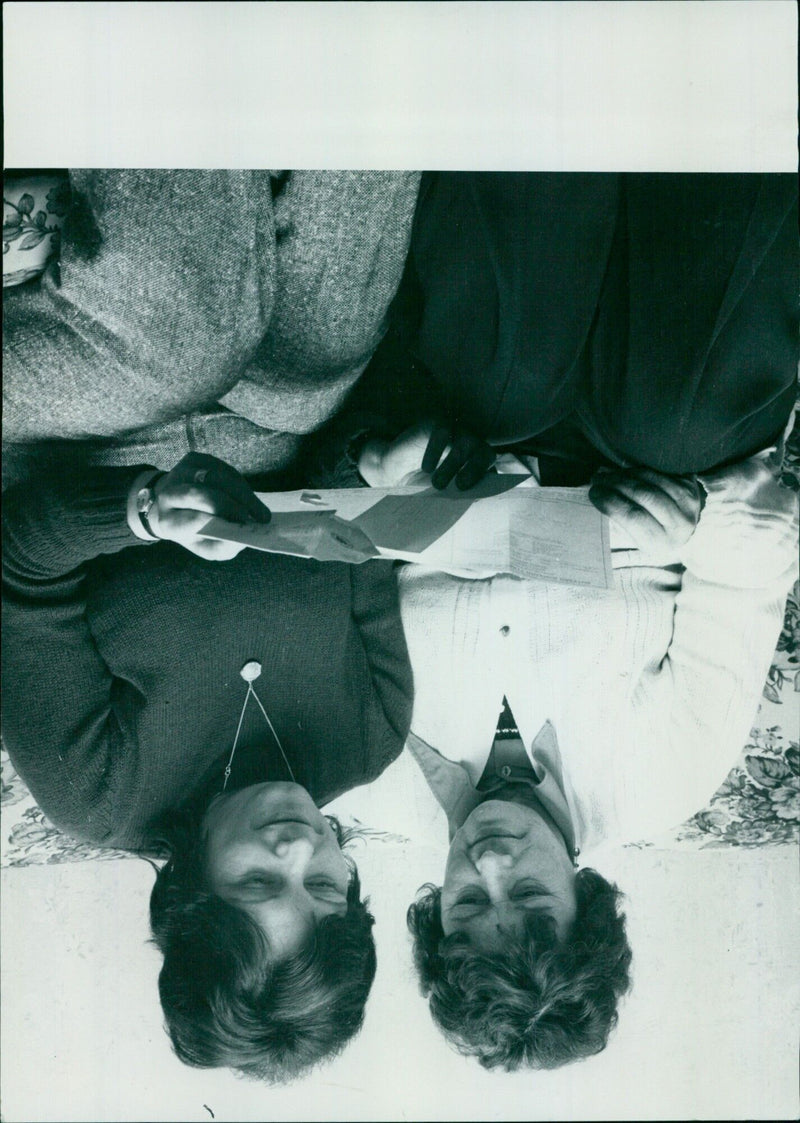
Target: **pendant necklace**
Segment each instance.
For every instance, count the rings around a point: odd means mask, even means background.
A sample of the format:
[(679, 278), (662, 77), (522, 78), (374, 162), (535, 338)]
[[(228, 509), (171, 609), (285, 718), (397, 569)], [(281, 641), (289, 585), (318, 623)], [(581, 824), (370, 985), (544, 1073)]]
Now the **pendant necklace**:
[(295, 777), (280, 740), (268, 715), (253, 686), (253, 682), (261, 675), (261, 664), (254, 660), (245, 664), (239, 673), (247, 685), (247, 690), (239, 719), (231, 753), (224, 774), (223, 792), (225, 791), (231, 772), (232, 764), (236, 750), (248, 702), (252, 696), (265, 719), (278, 747), (292, 781), (296, 783)]

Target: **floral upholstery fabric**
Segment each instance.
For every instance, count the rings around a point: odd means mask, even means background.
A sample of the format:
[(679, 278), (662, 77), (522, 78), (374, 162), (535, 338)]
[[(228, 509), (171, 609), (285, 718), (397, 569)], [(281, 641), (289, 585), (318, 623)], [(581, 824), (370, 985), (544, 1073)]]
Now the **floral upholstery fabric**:
[[(706, 808), (696, 814), (675, 833), (675, 845), (704, 849), (728, 846), (757, 846), (800, 842), (800, 640), (800, 584), (798, 580), (788, 596), (783, 626), (764, 688), (756, 722), (739, 760)], [(781, 476), (782, 485), (800, 493), (800, 412), (786, 444)]]
[[(783, 627), (765, 686), (755, 725), (740, 758), (708, 805), (656, 846), (679, 849), (703, 849), (736, 846), (752, 847), (800, 842), (800, 651), (800, 579), (788, 597)], [(93, 859), (112, 859), (126, 856), (123, 852), (74, 841), (50, 825), (15, 771), (4, 748), (0, 754), (0, 865), (7, 866), (39, 865)], [(783, 485), (800, 493), (800, 424), (796, 424), (786, 446), (782, 476)], [(655, 845), (650, 841), (631, 844), (638, 846)], [(381, 824), (369, 824), (380, 833)]]

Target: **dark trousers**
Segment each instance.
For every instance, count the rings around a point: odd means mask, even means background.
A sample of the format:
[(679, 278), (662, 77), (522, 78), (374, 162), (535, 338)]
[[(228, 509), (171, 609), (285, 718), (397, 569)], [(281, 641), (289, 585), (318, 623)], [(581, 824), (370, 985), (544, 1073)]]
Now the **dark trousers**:
[(747, 456), (773, 443), (784, 429), (794, 401), (797, 372), (798, 282), (797, 194), (794, 176), (679, 174), (437, 174), (424, 178), (399, 309), (398, 331), (412, 356), (428, 370), (451, 417), (498, 446), (521, 448), (576, 465), (576, 479), (597, 463), (639, 465), (675, 475), (706, 471)]

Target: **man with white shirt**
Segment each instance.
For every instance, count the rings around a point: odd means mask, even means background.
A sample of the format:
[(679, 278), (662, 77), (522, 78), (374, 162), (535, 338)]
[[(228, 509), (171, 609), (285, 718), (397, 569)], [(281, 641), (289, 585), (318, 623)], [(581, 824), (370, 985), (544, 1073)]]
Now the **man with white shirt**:
[[(401, 611), (416, 688), (409, 749), (448, 819), (450, 847), (442, 888), (427, 885), (409, 911), (417, 969), (434, 1018), (453, 1045), (488, 1067), (553, 1067), (602, 1050), (616, 1021), (616, 1003), (629, 984), (630, 951), (617, 905), (620, 892), (591, 869), (574, 870), (573, 862), (603, 844), (650, 837), (678, 824), (707, 803), (745, 743), (781, 625), (785, 597), (796, 572), (797, 514), (795, 496), (774, 479), (775, 456), (766, 453), (701, 477), (671, 477), (641, 469), (596, 474), (589, 498), (609, 516), (616, 586), (607, 592), (524, 580), (502, 574), (477, 581), (406, 565), (399, 573)], [(363, 450), (359, 471), (372, 485), (400, 482), (423, 458), (431, 428), (421, 427), (390, 445), (374, 441)]]

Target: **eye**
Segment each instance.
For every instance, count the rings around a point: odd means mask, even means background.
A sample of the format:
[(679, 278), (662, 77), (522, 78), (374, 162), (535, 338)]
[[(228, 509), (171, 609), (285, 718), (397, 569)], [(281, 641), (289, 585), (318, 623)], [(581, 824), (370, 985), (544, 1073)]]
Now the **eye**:
[(551, 896), (548, 890), (537, 882), (526, 881), (515, 884), (510, 895), (514, 900), (532, 900), (538, 898), (547, 897)]
[(249, 876), (238, 883), (239, 888), (251, 888), (262, 887), (267, 884), (267, 880), (262, 876)]
[(305, 881), (305, 887), (312, 895), (329, 897), (335, 896), (340, 898), (346, 896), (346, 892), (339, 887), (336, 883), (329, 879), (321, 877), (316, 877)]
[(281, 881), (263, 874), (254, 873), (247, 875), (236, 882), (235, 886), (236, 892), (247, 894), (268, 894), (275, 896), (281, 891), (282, 885)]
[(489, 899), (487, 895), (479, 889), (475, 888), (469, 888), (462, 891), (454, 903), (453, 908), (460, 916), (474, 915), (487, 905)]

